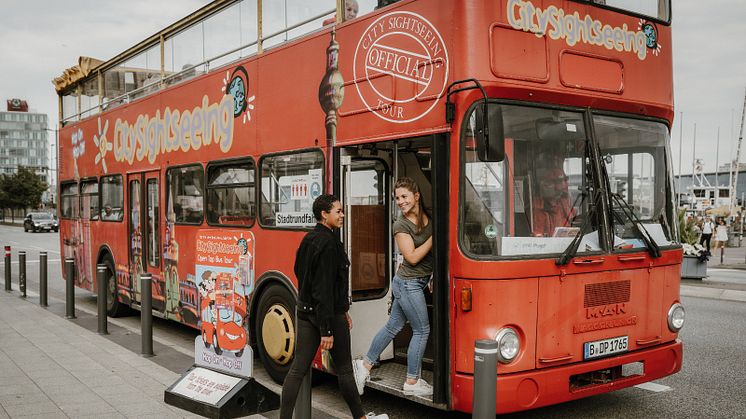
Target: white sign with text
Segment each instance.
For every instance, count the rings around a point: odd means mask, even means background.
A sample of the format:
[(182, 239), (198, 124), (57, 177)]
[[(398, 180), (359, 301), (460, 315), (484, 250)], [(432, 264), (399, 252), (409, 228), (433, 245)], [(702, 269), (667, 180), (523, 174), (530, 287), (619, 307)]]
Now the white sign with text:
[(200, 367), (196, 367), (186, 375), (173, 387), (171, 391), (188, 398), (213, 405), (215, 405), (237, 385), (241, 380), (241, 378), (227, 375)]

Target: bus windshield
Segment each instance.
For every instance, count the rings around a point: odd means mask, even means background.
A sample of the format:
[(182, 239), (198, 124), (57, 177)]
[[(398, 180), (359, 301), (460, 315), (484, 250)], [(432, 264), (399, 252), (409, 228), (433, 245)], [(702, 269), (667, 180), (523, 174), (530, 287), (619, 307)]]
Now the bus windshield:
[[(593, 119), (596, 136), (608, 176), (610, 192), (617, 195), (625, 201), (658, 244), (666, 244), (672, 235), (670, 229), (673, 224), (669, 212), (667, 164), (669, 164), (666, 151), (668, 140), (668, 129), (663, 123), (608, 116), (595, 115)], [(636, 248), (645, 246), (631, 220), (623, 215), (623, 211), (618, 202), (612, 201), (612, 221), (617, 241), (615, 248)]]
[[(462, 202), (460, 218), (460, 239), (463, 250), (475, 257), (481, 257), (560, 254), (566, 250), (575, 236), (582, 235), (577, 253), (600, 251), (605, 247), (599, 240), (599, 195), (594, 193), (593, 186), (596, 182), (609, 184), (610, 191), (618, 199), (611, 207), (615, 249), (631, 249), (645, 247), (640, 230), (644, 230), (660, 245), (670, 244), (670, 226), (666, 147), (668, 135), (667, 127), (661, 123), (608, 116), (594, 115), (592, 121), (605, 171), (604, 179), (593, 179), (591, 167), (591, 139), (586, 130), (586, 113), (526, 106), (490, 104), (489, 118), (502, 118), (505, 141), (505, 159), (500, 162), (483, 162), (478, 157), (479, 142), (472, 134), (478, 131), (481, 107), (477, 107), (468, 117), (462, 143)], [(628, 216), (627, 207), (636, 215)]]

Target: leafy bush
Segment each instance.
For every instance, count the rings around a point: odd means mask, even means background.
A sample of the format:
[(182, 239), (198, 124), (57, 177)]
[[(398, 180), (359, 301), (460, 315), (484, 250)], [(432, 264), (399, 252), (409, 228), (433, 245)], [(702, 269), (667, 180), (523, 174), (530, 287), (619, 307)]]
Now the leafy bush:
[(685, 214), (685, 210), (678, 210), (679, 238), (679, 242), (688, 244), (693, 245), (697, 243), (698, 237), (698, 233), (696, 225), (696, 220), (693, 218), (687, 219)]

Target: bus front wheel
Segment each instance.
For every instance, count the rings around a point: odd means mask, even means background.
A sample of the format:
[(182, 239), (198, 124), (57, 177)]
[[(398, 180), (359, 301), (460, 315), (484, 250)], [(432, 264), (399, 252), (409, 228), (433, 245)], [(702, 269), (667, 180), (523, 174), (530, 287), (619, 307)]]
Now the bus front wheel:
[(295, 327), (294, 323), (295, 299), (289, 290), (281, 285), (271, 285), (262, 295), (257, 308), (257, 320), (255, 324), (255, 335), (257, 339), (257, 346), (260, 358), (267, 372), (275, 382), (282, 383), (291, 366), (295, 347)]

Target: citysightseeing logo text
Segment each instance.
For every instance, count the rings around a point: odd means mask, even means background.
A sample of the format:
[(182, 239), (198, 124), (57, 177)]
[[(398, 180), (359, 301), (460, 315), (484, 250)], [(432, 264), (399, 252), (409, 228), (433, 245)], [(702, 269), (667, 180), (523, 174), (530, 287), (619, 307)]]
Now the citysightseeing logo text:
[(135, 160), (141, 161), (147, 157), (149, 163), (154, 163), (158, 155), (180, 151), (198, 150), (213, 143), (218, 144), (222, 152), (227, 152), (232, 148), (234, 124), (234, 98), (230, 95), (224, 95), (219, 103), (210, 103), (206, 94), (202, 99), (202, 105), (189, 110), (171, 110), (168, 106), (162, 112), (158, 109), (153, 117), (147, 114), (138, 115), (134, 123), (119, 119), (116, 120), (112, 147), (115, 160), (132, 164)]
[[(401, 11), (383, 15), (371, 24), (361, 36), (355, 51), (353, 69), (355, 84), (359, 95), (368, 110), (384, 120), (397, 123), (404, 123), (417, 120), (432, 110), (437, 103), (435, 99), (430, 106), (423, 106), (418, 100), (439, 98), (443, 93), (448, 75), (448, 54), (442, 37), (435, 27), (424, 17), (412, 12)], [(411, 86), (411, 88), (397, 89), (395, 96), (393, 86), (400, 83)]]
[(603, 46), (607, 49), (635, 53), (641, 61), (646, 58), (648, 48), (653, 49), (653, 54), (657, 55), (661, 47), (655, 42), (657, 37), (653, 26), (649, 25), (632, 32), (626, 24), (621, 27), (613, 27), (594, 19), (587, 15), (582, 19), (577, 11), (568, 15), (564, 10), (552, 5), (543, 10), (529, 1), (519, 0), (509, 0), (507, 4), (507, 16), (509, 24), (515, 29), (533, 33), (538, 37), (547, 35), (554, 40), (564, 39), (568, 46), (573, 46), (579, 42), (591, 45)]

